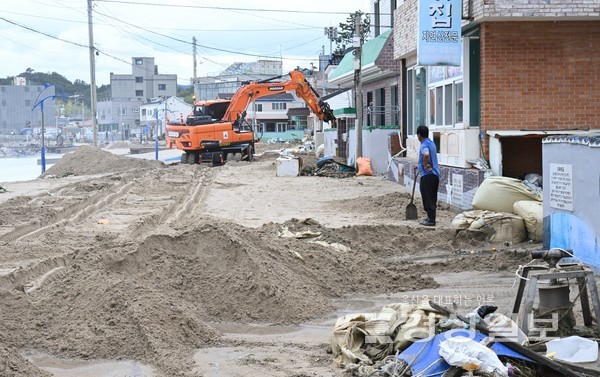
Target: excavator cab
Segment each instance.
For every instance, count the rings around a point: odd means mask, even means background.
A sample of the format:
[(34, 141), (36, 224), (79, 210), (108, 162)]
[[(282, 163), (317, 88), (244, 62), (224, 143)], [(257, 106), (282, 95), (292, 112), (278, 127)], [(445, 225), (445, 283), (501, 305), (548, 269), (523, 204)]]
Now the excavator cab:
[(201, 102), (195, 105), (192, 114), (189, 115), (187, 119), (186, 124), (190, 126), (209, 124), (219, 121), (222, 119), (231, 101), (207, 101), (205, 102)]

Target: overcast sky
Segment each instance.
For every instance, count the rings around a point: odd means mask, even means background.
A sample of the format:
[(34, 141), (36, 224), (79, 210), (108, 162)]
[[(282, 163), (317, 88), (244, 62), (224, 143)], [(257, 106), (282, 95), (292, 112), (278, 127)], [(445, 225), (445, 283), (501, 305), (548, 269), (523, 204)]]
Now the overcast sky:
[[(311, 62), (318, 66), (318, 55), (323, 45), (329, 54), (330, 44), (323, 31), (323, 27), (334, 26), (345, 21), (349, 13), (359, 10), (369, 12), (369, 0), (309, 0), (295, 1), (255, 0), (251, 1), (233, 0), (122, 0), (96, 0), (93, 7), (94, 43), (99, 53), (96, 59), (96, 81), (98, 85), (109, 84), (110, 73), (130, 74), (132, 57), (154, 57), (160, 73), (178, 75), (178, 84), (188, 84), (193, 74), (192, 37), (197, 39), (197, 76), (216, 75), (232, 63), (240, 61), (256, 61), (259, 56), (283, 56), (284, 71), (298, 67), (309, 67)], [(30, 68), (38, 72), (57, 72), (72, 81), (78, 79), (90, 83), (87, 0), (19, 0), (2, 2), (0, 9), (0, 42), (2, 46), (2, 57), (0, 61), (0, 77), (14, 76)]]

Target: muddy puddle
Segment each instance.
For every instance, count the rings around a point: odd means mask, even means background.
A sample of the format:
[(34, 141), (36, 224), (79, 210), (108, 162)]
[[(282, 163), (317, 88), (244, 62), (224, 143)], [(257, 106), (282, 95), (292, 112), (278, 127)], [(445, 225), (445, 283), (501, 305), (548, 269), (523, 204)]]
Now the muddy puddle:
[(90, 360), (59, 358), (45, 353), (34, 351), (27, 351), (22, 353), (22, 356), (37, 367), (51, 373), (56, 377), (120, 377), (124, 376), (131, 377), (153, 377), (157, 375), (152, 367), (130, 360)]

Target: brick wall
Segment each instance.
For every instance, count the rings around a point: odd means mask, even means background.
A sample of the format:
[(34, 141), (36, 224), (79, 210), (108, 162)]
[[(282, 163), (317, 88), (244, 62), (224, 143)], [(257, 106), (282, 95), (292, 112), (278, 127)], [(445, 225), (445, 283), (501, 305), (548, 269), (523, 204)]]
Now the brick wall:
[[(481, 24), (481, 125), (487, 130), (552, 130), (597, 128), (600, 124), (600, 86), (598, 82), (600, 71), (600, 21), (563, 21), (559, 22), (505, 22), (485, 23)], [(488, 143), (486, 139), (483, 149), (488, 156)]]
[(418, 16), (417, 8), (418, 0), (405, 0), (403, 4), (399, 5), (395, 13), (394, 30), (394, 57), (397, 59), (403, 58), (410, 54), (414, 54), (416, 50), (417, 46)]
[(539, 19), (539, 17), (596, 17), (600, 16), (600, 3), (596, 0), (562, 0), (542, 1), (520, 0), (472, 0), (472, 15), (475, 20), (492, 17), (497, 18), (521, 18), (521, 19), (534, 17)]

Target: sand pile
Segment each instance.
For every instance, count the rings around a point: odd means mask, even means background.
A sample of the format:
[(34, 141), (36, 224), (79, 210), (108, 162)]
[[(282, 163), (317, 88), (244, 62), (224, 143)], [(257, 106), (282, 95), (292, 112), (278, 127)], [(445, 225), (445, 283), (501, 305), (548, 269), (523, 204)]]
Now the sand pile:
[(167, 376), (192, 367), (186, 353), (217, 339), (218, 333), (210, 327), (210, 322), (219, 321), (289, 324), (327, 315), (335, 309), (333, 298), (352, 292), (387, 292), (436, 287), (432, 278), (423, 277), (407, 264), (387, 263), (360, 252), (344, 252), (337, 249), (296, 239), (286, 239), (275, 236), (263, 229), (252, 229), (229, 223), (207, 223), (191, 227), (176, 236), (156, 235), (148, 237), (140, 244), (121, 245), (118, 240), (98, 239), (95, 248), (76, 251), (65, 257), (66, 265), (62, 273), (29, 295), (19, 291), (0, 291), (0, 297), (6, 310), (0, 313), (0, 326), (8, 346), (18, 349), (25, 347), (73, 357), (114, 358), (129, 358), (157, 365)]
[(119, 173), (156, 167), (166, 167), (165, 164), (159, 161), (133, 158), (124, 156), (118, 156), (98, 148), (90, 146), (81, 146), (72, 153), (67, 154), (57, 163), (51, 167), (45, 172), (44, 176), (53, 175), (51, 176), (62, 177), (69, 175), (87, 175), (98, 174)]
[(104, 149), (129, 149), (131, 144), (129, 142), (121, 141), (116, 141), (118, 142), (113, 142), (104, 147)]
[[(398, 192), (384, 195), (368, 197), (362, 197), (354, 199), (348, 199), (331, 202), (332, 208), (340, 210), (348, 211), (381, 217), (405, 219), (406, 211), (406, 207), (410, 202), (411, 194)], [(451, 209), (449, 205), (438, 200), (438, 208), (437, 215), (439, 222), (448, 221), (448, 225), (456, 213)], [(414, 202), (417, 206), (419, 210), (419, 215), (425, 219), (426, 215), (422, 208), (422, 203), (420, 197), (415, 196)]]

